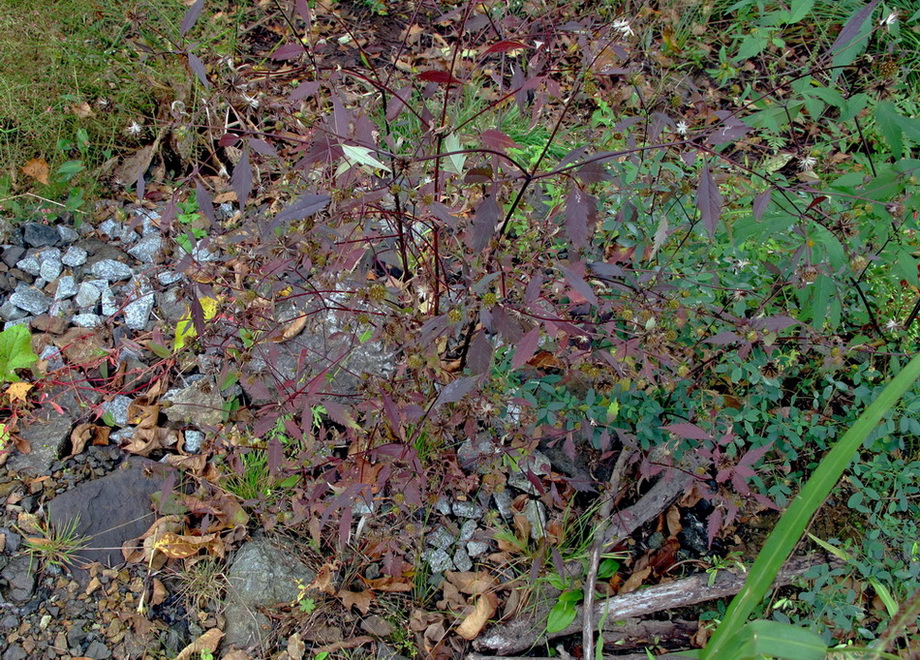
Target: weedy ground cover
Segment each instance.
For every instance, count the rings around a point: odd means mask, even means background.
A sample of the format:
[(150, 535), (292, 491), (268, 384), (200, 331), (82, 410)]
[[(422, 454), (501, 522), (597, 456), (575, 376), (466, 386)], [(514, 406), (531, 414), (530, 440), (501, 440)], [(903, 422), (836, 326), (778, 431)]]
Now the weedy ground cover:
[[(535, 577), (564, 573), (546, 538), (561, 542), (571, 505), (587, 510), (620, 452), (637, 451), (630, 475), (644, 481), (693, 457), (696, 481), (680, 505), (705, 511), (705, 550), (758, 554), (739, 540), (746, 523), (795, 506), (795, 495), (917, 347), (920, 121), (914, 116), (912, 56), (900, 48), (918, 18), (877, 3), (717, 3), (707, 12), (675, 2), (657, 11), (606, 2), (598, 11), (552, 4), (426, 4), (350, 10), (339, 3), (252, 8), (240, 24), (259, 26), (259, 47), (239, 59), (219, 59), (200, 45), (215, 17), (195, 2), (180, 26), (170, 54), (188, 67), (187, 87), (174, 84), (165, 104), (182, 110), (160, 118), (160, 155), (138, 170), (138, 194), (169, 164), (180, 178), (166, 202), (164, 222), (190, 257), (212, 243), (228, 257), (222, 262), (194, 265), (188, 312), (171, 343), (165, 337), (149, 345), (162, 358), (190, 366), (196, 356), (234, 358), (222, 368), (221, 382), (236, 382), (256, 349), (280, 342), (297, 326), (278, 327), (274, 312), (292, 301), (315, 300), (355, 337), (354, 347), (379, 342), (399, 350), (392, 377), (359, 381), (349, 392), (333, 391), (339, 367), (303, 370), (282, 383), (271, 373), (260, 385), (275, 400), (251, 406), (255, 388), (242, 395), (227, 420), (246, 426), (245, 435), (266, 438), (265, 447), (244, 448), (231, 441), (212, 449), (230, 467), (223, 485), (265, 497), (258, 514), (264, 525), (309, 537), (322, 553), (380, 564), (388, 580), (409, 585), (424, 571), (419, 521), (440, 495), (482, 501), (508, 487), (507, 478), (522, 457), (556, 447), (572, 460), (582, 456), (588, 480), (560, 473), (532, 477), (533, 496), (545, 509), (547, 534), (538, 542), (530, 536), (532, 524), (514, 516), (515, 527), (481, 568)], [(736, 625), (758, 608), (778, 621), (812, 627), (823, 643), (868, 643), (883, 634), (894, 611), (873, 609), (872, 591), (904, 604), (918, 587), (917, 550), (904, 530), (917, 513), (917, 388), (905, 387), (849, 450), (860, 457), (831, 497), (845, 499), (850, 508), (820, 541), (845, 549), (850, 577), (863, 587), (843, 607), (833, 608), (832, 587), (842, 575), (821, 574), (791, 608), (763, 606), (755, 589), (743, 613), (736, 606), (724, 615)], [(685, 565), (676, 552), (638, 553), (624, 561), (619, 577), (604, 573), (608, 591), (632, 581), (661, 579)], [(490, 617), (512, 616), (521, 597), (498, 588), (477, 600), (475, 623), (462, 628), (472, 640)], [(460, 464), (459, 449), (472, 439), (495, 448), (495, 468), (482, 476)], [(465, 648), (462, 638), (419, 636), (419, 652), (447, 657)], [(557, 581), (566, 596), (557, 600), (553, 629), (584, 595), (575, 582)], [(214, 204), (232, 201), (239, 212), (219, 221)], [(444, 621), (470, 620), (470, 612), (430, 613)], [(732, 37), (719, 45), (709, 39), (715, 29)]]

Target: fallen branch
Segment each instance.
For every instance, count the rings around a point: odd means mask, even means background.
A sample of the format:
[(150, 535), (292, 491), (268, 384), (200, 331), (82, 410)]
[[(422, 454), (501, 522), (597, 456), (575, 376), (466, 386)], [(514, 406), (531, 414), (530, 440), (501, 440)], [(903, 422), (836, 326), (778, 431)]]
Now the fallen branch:
[[(725, 570), (719, 572), (713, 580), (710, 574), (702, 574), (657, 585), (600, 601), (593, 607), (593, 616), (599, 620), (605, 620), (603, 631), (616, 631), (617, 622), (623, 619), (646, 616), (658, 612), (735, 595), (742, 587), (746, 578), (743, 572)], [(473, 643), (477, 651), (490, 651), (501, 654), (518, 653), (555, 638), (573, 634), (580, 630), (583, 624), (583, 609), (579, 607), (575, 620), (564, 629), (550, 635), (545, 635), (545, 618), (522, 618), (494, 627)], [(804, 558), (791, 559), (773, 582), (773, 588), (787, 585), (813, 566), (827, 561), (822, 557), (818, 559)]]
[(605, 499), (599, 513), (600, 523), (592, 546), (587, 575), (584, 588), (584, 607), (587, 613), (583, 623), (583, 648), (584, 660), (592, 660), (594, 653), (594, 618), (592, 614), (595, 588), (601, 555), (606, 545), (614, 545), (621, 540), (622, 536), (615, 536), (608, 539), (606, 534), (607, 528), (610, 523), (614, 504), (617, 497), (626, 467), (633, 452), (624, 447), (620, 454), (610, 477)]

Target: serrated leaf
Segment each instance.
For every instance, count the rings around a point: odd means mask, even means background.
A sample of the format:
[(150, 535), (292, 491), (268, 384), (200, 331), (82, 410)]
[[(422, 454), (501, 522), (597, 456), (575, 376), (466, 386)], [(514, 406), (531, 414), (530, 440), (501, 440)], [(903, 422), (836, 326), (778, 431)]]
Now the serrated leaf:
[(342, 149), (351, 166), (358, 164), (366, 166), (375, 169), (379, 169), (390, 172), (390, 168), (376, 159), (373, 155), (375, 151), (366, 147), (355, 145), (340, 144)]
[(815, 3), (815, 0), (792, 0), (790, 4), (790, 10), (787, 22), (791, 24), (797, 23), (810, 13)]
[(210, 89), (210, 84), (207, 78), (206, 69), (201, 59), (191, 53), (187, 53), (188, 63), (190, 68), (205, 88), (206, 89)]
[(185, 36), (188, 31), (193, 27), (199, 17), (204, 5), (204, 0), (197, 0), (187, 11), (180, 26), (180, 36)]
[(697, 192), (696, 202), (701, 215), (701, 220), (710, 237), (713, 238), (720, 217), (722, 200), (718, 187), (713, 178), (707, 164), (703, 168)]
[(771, 200), (772, 189), (769, 189), (758, 194), (755, 198), (753, 204), (753, 214), (755, 219), (759, 221), (763, 216)]
[(899, 115), (894, 105), (889, 101), (882, 101), (878, 103), (875, 114), (876, 124), (883, 138), (890, 148), (894, 158), (899, 160), (902, 156), (903, 148), (903, 139), (902, 130), (898, 120)]
[(244, 146), (241, 157), (234, 168), (231, 177), (231, 185), (236, 195), (241, 210), (244, 209), (251, 193), (253, 185), (253, 174), (249, 159), (249, 151), (248, 146)]
[(475, 387), (477, 377), (464, 377), (456, 380), (443, 387), (432, 406), (432, 410), (437, 408), (446, 403), (453, 403), (459, 401)]
[(281, 222), (301, 220), (320, 211), (328, 205), (331, 199), (329, 195), (320, 195), (308, 193), (298, 198), (295, 202), (280, 212), (276, 217), (276, 221)]
[(593, 233), (597, 219), (596, 201), (594, 197), (584, 192), (574, 185), (566, 198), (565, 219), (565, 226), (566, 232), (573, 246), (577, 248), (586, 247)]
[(31, 333), (25, 325), (15, 325), (0, 332), (0, 381), (16, 382), (21, 379), (14, 373), (18, 369), (31, 367), (38, 359), (31, 346)]
[(501, 209), (494, 197), (488, 196), (477, 208), (473, 220), (470, 235), (470, 246), (473, 251), (478, 253), (485, 249), (489, 244), (495, 232), (501, 213)]
[(840, 31), (837, 38), (828, 50), (824, 57), (831, 57), (832, 64), (836, 69), (832, 76), (834, 80), (839, 76), (840, 68), (850, 64), (865, 50), (867, 43), (867, 37), (872, 27), (871, 15), (881, 0), (872, 0), (869, 4), (855, 12)]
[(534, 355), (539, 344), (540, 331), (540, 327), (535, 327), (527, 333), (517, 342), (511, 364), (511, 369), (516, 370), (520, 368), (530, 360)]
[(321, 86), (321, 83), (316, 81), (308, 81), (302, 83), (296, 88), (291, 93), (288, 98), (292, 101), (299, 101), (308, 98), (317, 92)]

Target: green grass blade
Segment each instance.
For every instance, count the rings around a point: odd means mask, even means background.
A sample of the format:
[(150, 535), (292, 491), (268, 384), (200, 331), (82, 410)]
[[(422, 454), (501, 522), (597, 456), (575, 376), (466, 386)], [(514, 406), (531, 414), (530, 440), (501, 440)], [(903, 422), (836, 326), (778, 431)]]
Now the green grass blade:
[(767, 656), (787, 660), (824, 660), (827, 648), (820, 636), (811, 631), (791, 625), (773, 621), (759, 620), (747, 624), (741, 630), (727, 645), (726, 657), (742, 660)]
[(725, 658), (726, 644), (737, 634), (767, 593), (777, 574), (796, 546), (811, 518), (825, 500), (865, 440), (882, 418), (897, 402), (920, 375), (920, 353), (885, 387), (878, 397), (860, 416), (853, 425), (828, 452), (780, 519), (763, 546), (749, 572), (744, 587), (733, 599), (724, 618), (701, 655), (704, 660), (708, 658)]

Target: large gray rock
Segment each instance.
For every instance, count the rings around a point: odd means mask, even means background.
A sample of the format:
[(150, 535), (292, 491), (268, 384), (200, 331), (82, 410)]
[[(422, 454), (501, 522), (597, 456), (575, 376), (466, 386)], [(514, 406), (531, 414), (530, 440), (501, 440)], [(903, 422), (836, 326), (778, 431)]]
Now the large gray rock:
[(261, 647), (271, 621), (257, 609), (281, 605), (289, 605), (296, 601), (300, 593), (300, 585), (306, 585), (313, 581), (315, 574), (294, 556), (294, 552), (279, 548), (264, 538), (246, 542), (237, 553), (228, 573), (228, 597), (225, 612), (226, 621), (224, 645), (245, 649), (255, 649)]
[(42, 476), (49, 473), (51, 464), (59, 458), (65, 442), (69, 437), (74, 422), (68, 415), (58, 413), (52, 406), (44, 406), (37, 411), (33, 419), (19, 434), (21, 438), (29, 443), (31, 450), (28, 454), (13, 454), (6, 465), (15, 472), (23, 472), (30, 475)]
[(89, 538), (88, 546), (77, 554), (78, 561), (99, 562), (110, 568), (124, 562), (121, 547), (125, 542), (140, 536), (148, 529), (155, 519), (151, 498), (154, 494), (162, 491), (167, 480), (175, 480), (175, 470), (168, 466), (142, 457), (129, 457), (117, 470), (103, 477), (80, 484), (54, 498), (48, 505), (49, 521), (54, 528), (61, 529), (73, 524), (76, 535)]
[(306, 316), (305, 328), (296, 336), (284, 342), (263, 342), (252, 347), (250, 362), (245, 366), (241, 384), (254, 405), (262, 405), (282, 400), (288, 395), (303, 388), (306, 382), (328, 369), (324, 376), (325, 382), (320, 389), (324, 392), (339, 395), (353, 395), (365, 378), (388, 379), (395, 370), (395, 351), (379, 340), (361, 341), (361, 335), (369, 328), (358, 323), (357, 318), (360, 313), (369, 311), (365, 303), (351, 301), (347, 294), (337, 292), (320, 296), (301, 297), (283, 303), (276, 308), (273, 326), (276, 331), (282, 330), (299, 317)]
[(219, 389), (213, 378), (203, 378), (180, 390), (172, 390), (163, 395), (163, 400), (169, 402), (169, 406), (163, 409), (170, 422), (189, 423), (200, 427), (217, 425), (222, 422), (224, 415), (223, 406), (224, 402)]

